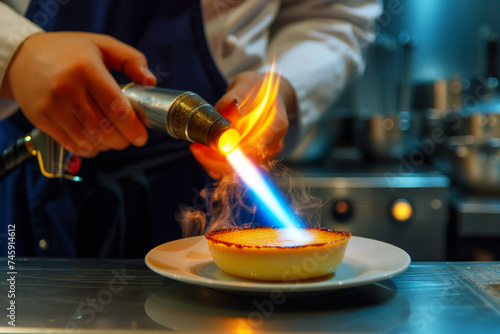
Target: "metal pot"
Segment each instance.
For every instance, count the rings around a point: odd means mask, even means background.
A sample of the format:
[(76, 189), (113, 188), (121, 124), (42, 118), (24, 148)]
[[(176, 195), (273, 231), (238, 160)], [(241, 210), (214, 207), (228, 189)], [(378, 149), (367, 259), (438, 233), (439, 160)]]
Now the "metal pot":
[(474, 137), (476, 141), (488, 140), (492, 138), (500, 138), (500, 112), (482, 112), (478, 111), (474, 112), (461, 111), (459, 112), (451, 112), (446, 115), (445, 118), (447, 128), (447, 132), (450, 137), (459, 136), (467, 136), (469, 135)]
[(401, 157), (406, 157), (409, 153), (417, 148), (418, 139), (422, 136), (422, 123), (420, 118), (405, 110), (394, 115), (382, 115), (378, 114), (366, 119), (359, 119), (354, 122), (354, 136), (356, 144), (364, 153), (369, 158), (380, 160), (395, 160)]
[(462, 136), (460, 137), (450, 137), (446, 143), (442, 146), (441, 151), (432, 156), (433, 164), (439, 169), (452, 178), (456, 184), (466, 189), (479, 194), (483, 194), (500, 195), (500, 138), (495, 138), (485, 141), (479, 141), (471, 136)]
[(418, 110), (418, 113), (422, 114), (424, 125), (424, 137), (432, 136), (433, 130), (438, 129), (445, 132), (448, 137), (473, 136), (476, 141), (481, 141), (488, 140), (492, 138), (500, 138), (500, 111), (496, 112), (470, 112), (462, 110), (456, 111), (448, 111), (437, 109)]
[(429, 108), (444, 111), (461, 109), (464, 104), (464, 99), (468, 96), (472, 96), (473, 87), (472, 80), (465, 78), (453, 78), (451, 79), (439, 79), (435, 81), (417, 84), (415, 87), (415, 98), (414, 107), (420, 109), (425, 109)]
[(454, 110), (485, 111), (484, 107), (493, 106), (498, 106), (498, 101), (495, 94), (497, 93), (499, 86), (498, 80), (493, 77), (486, 77), (478, 74), (476, 77), (460, 77), (444, 79), (438, 79), (434, 81), (416, 84), (414, 91), (414, 108), (419, 109), (428, 109), (428, 108), (446, 111)]

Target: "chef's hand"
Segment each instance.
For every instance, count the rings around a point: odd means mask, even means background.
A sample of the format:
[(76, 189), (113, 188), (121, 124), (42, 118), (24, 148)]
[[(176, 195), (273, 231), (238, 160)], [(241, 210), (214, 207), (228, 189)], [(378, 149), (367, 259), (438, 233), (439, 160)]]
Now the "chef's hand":
[[(270, 125), (264, 129), (257, 129), (261, 131), (255, 136), (250, 136), (246, 138), (240, 143), (240, 147), (247, 156), (258, 164), (260, 164), (272, 158), (282, 150), (284, 145), (284, 138), (288, 130), (289, 124), (289, 119), (293, 119), (297, 110), (295, 93), (289, 82), (281, 76), (278, 98), (273, 106), (276, 110), (275, 116)], [(240, 118), (250, 112), (249, 108), (251, 103), (241, 103), (250, 95), (250, 102), (259, 89), (265, 78), (265, 74), (252, 71), (247, 71), (240, 74), (235, 77), (228, 87), (227, 91), (215, 105), (219, 113), (226, 118), (236, 127)], [(219, 179), (225, 174), (230, 173), (231, 169), (224, 156), (212, 149), (198, 143), (195, 143), (191, 145), (192, 154), (203, 166), (212, 178)]]
[(101, 151), (112, 149), (124, 149), (131, 143), (137, 146), (145, 145), (147, 139), (147, 130), (132, 108), (108, 69), (112, 69), (124, 72), (130, 80), (154, 86), (156, 79), (148, 69), (145, 56), (137, 50), (109, 36), (89, 33), (71, 32), (47, 32), (30, 36), (18, 49), (7, 70), (1, 91), (1, 97), (16, 99), (23, 112), (33, 125), (52, 137), (69, 151), (82, 157), (93, 157)]

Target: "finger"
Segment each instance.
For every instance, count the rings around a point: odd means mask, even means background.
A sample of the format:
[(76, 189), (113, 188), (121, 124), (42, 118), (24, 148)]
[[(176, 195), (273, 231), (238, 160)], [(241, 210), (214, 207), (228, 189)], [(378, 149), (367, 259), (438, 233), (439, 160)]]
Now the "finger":
[[(104, 140), (104, 135), (102, 127), (105, 123), (106, 117), (99, 109), (95, 104), (95, 103), (90, 96), (86, 90), (80, 91), (80, 97), (75, 99), (77, 101), (74, 107), (75, 111), (75, 115), (78, 119), (86, 131), (90, 136), (90, 138), (96, 146), (102, 144)], [(108, 120), (109, 124), (111, 122)]]
[(99, 144), (97, 148), (98, 151), (101, 152), (112, 150), (113, 148), (104, 144)]
[(104, 36), (96, 36), (96, 44), (100, 49), (104, 57), (106, 65), (109, 69), (117, 70), (122, 72), (133, 81), (147, 85), (155, 85), (157, 79), (148, 68), (146, 57), (138, 50), (109, 36)]
[(237, 124), (237, 122), (241, 119), (241, 115), (239, 111), (239, 98), (230, 92), (224, 94), (214, 106), (217, 111), (228, 120), (233, 124)]
[(85, 97), (88, 102), (88, 109), (82, 122), (87, 132), (97, 141), (99, 150), (101, 146), (108, 148), (105, 150), (112, 149), (120, 150), (126, 148), (129, 144), (129, 140), (122, 135), (120, 131), (117, 131), (112, 121), (105, 116), (87, 92)]
[(253, 96), (257, 93), (264, 79), (264, 75), (256, 72), (243, 72), (235, 77), (231, 82), (226, 91), (226, 94), (220, 99), (221, 107), (224, 107), (229, 104), (236, 102), (239, 107), (243, 107), (251, 101)]
[(225, 174), (231, 173), (232, 170), (224, 156), (213, 150), (203, 145), (198, 143), (190, 144), (190, 149), (194, 157), (205, 169), (211, 177), (215, 179), (219, 179)]
[(51, 137), (63, 147), (68, 151), (76, 155), (78, 155), (77, 145), (65, 131), (60, 127), (51, 122), (45, 124), (41, 123), (37, 126), (41, 131), (45, 133)]
[(60, 113), (56, 122), (55, 122), (71, 139), (76, 145), (76, 155), (87, 157), (85, 156), (95, 155), (94, 151), (97, 145), (97, 143), (93, 141), (91, 136), (87, 132), (80, 122), (74, 114), (70, 112)]
[(237, 124), (245, 114), (251, 111), (251, 103), (253, 95), (257, 93), (258, 89), (262, 83), (263, 75), (255, 72), (243, 72), (235, 77), (231, 82), (227, 89), (226, 93), (222, 96), (215, 106), (216, 109), (233, 124)]
[(112, 76), (102, 64), (98, 64), (98, 70), (100, 66), (103, 74), (88, 83), (89, 94), (102, 112), (112, 123), (121, 134), (130, 142), (137, 146), (141, 146), (145, 144), (148, 136), (146, 128), (131, 106), (129, 102), (123, 94)]

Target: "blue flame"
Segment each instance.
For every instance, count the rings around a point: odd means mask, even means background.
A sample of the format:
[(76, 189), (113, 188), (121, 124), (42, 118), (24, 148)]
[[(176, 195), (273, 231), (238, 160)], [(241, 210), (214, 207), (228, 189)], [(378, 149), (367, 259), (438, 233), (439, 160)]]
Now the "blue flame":
[(285, 228), (290, 238), (296, 240), (303, 240), (308, 238), (306, 233), (300, 230), (300, 226), (303, 224), (295, 214), (290, 207), (279, 193), (265, 178), (246, 156), (238, 149), (237, 149), (227, 155), (226, 158), (242, 181), (252, 192), (263, 206), (266, 207), (272, 216), (273, 220)]

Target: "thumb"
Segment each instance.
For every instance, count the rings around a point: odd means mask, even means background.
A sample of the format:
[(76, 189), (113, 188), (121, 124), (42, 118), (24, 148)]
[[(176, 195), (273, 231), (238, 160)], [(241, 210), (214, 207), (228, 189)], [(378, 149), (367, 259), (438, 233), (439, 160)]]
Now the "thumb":
[(239, 102), (238, 97), (235, 97), (232, 93), (227, 93), (220, 98), (220, 99), (214, 106), (217, 111), (234, 125), (240, 120), (241, 116), (239, 110)]
[(231, 169), (224, 156), (210, 148), (198, 143), (194, 143), (190, 145), (190, 149), (192, 153), (194, 158), (201, 164), (211, 177), (215, 179), (219, 179), (225, 174), (231, 173)]
[(148, 68), (147, 61), (145, 55), (138, 50), (110, 36), (96, 35), (94, 41), (103, 55), (105, 64), (108, 68), (123, 72), (130, 80), (135, 82), (153, 86), (155, 85), (157, 80), (153, 73)]

